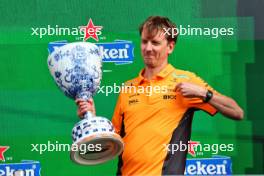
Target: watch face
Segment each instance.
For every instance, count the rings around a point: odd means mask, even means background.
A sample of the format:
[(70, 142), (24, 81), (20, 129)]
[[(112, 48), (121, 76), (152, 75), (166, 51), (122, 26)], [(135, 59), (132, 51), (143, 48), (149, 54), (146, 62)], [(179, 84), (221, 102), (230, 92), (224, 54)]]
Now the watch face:
[(209, 90), (208, 90), (206, 94), (206, 96), (204, 100), (204, 102), (208, 102), (212, 97), (213, 96), (213, 92)]

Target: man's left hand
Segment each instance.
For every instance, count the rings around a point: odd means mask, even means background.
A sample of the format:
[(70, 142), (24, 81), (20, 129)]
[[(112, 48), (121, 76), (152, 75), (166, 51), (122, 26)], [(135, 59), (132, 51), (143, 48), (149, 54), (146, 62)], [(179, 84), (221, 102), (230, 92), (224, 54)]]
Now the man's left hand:
[(207, 89), (198, 85), (186, 82), (182, 82), (176, 85), (176, 91), (180, 92), (184, 97), (191, 98), (202, 98), (202, 99), (206, 96), (207, 90)]

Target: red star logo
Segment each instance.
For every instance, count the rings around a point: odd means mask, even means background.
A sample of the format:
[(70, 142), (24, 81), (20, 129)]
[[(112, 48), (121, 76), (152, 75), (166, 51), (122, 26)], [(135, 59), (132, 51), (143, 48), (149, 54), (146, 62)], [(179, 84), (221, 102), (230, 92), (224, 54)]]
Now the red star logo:
[(6, 152), (9, 148), (9, 146), (0, 146), (0, 159), (1, 161), (5, 161), (4, 152)]
[(199, 144), (200, 144), (200, 142), (192, 141), (190, 140), (188, 143), (188, 153), (193, 156), (197, 156), (196, 155), (194, 148), (196, 146)]
[(85, 26), (80, 26), (80, 29), (83, 30), (84, 30), (85, 34), (84, 32), (84, 37), (83, 41), (85, 41), (91, 37), (92, 38), (97, 41), (99, 40), (98, 37), (99, 34), (100, 36), (101, 32), (100, 30), (104, 27), (100, 26), (95, 26), (92, 21), (92, 19), (89, 19), (89, 21), (87, 25)]

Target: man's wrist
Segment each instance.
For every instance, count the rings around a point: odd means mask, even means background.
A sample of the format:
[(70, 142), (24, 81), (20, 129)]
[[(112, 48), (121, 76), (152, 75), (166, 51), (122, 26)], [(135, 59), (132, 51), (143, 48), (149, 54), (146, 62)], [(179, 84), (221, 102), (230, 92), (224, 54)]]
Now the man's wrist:
[(199, 99), (200, 97), (203, 101), (206, 97), (206, 95), (208, 90), (206, 88), (202, 89), (202, 91), (200, 93)]

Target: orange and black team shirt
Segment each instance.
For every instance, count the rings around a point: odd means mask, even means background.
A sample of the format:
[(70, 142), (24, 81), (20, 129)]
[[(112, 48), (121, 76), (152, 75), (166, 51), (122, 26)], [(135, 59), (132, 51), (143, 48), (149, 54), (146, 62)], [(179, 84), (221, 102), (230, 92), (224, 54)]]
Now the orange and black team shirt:
[[(151, 80), (144, 79), (141, 71), (138, 77), (132, 80), (128, 81), (126, 85), (130, 85), (137, 88), (148, 87), (161, 87), (161, 91), (153, 91), (150, 95), (150, 91), (140, 92), (131, 91), (121, 92), (118, 99), (112, 121), (116, 131), (123, 138), (125, 145), (123, 153), (119, 156), (118, 170), (117, 175), (159, 175), (184, 174), (187, 151), (182, 151), (172, 152), (163, 146), (170, 144), (176, 144), (180, 142), (187, 144), (190, 139), (192, 118), (195, 110), (203, 110), (213, 116), (217, 111), (214, 107), (207, 103), (205, 103), (199, 98), (184, 98), (179, 92), (175, 90), (176, 85), (181, 82), (188, 82), (197, 84), (203, 86), (217, 94), (208, 84), (191, 72), (176, 69), (169, 64), (158, 74)], [(162, 89), (166, 86), (166, 91)]]

